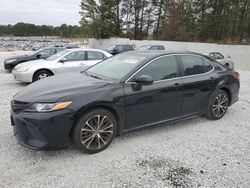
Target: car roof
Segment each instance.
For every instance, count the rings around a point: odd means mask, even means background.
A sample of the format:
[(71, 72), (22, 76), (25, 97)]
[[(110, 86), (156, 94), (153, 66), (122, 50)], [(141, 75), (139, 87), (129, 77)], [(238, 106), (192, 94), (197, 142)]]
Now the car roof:
[(131, 44), (117, 44), (115, 45), (110, 45), (113, 46), (134, 46)]
[(94, 51), (105, 52), (103, 50), (90, 48), (75, 48), (71, 49), (65, 49), (71, 52), (76, 51)]
[(198, 53), (186, 51), (170, 51), (160, 50), (162, 51), (158, 50), (154, 50), (150, 51), (134, 51), (124, 52), (123, 55), (124, 53), (129, 54), (142, 55), (148, 57), (148, 58), (152, 58), (160, 56), (167, 55), (176, 54), (174, 55), (183, 54), (192, 55), (196, 55), (204, 57), (206, 57), (205, 55)]
[(142, 47), (146, 46), (153, 47), (164, 47), (164, 45), (141, 45), (143, 46), (139, 46)]

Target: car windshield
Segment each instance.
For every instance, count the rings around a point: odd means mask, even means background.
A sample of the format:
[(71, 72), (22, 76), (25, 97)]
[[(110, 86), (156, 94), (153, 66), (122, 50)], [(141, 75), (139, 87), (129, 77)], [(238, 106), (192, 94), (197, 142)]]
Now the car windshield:
[(95, 75), (99, 77), (104, 77), (114, 79), (119, 81), (126, 75), (134, 68), (146, 58), (146, 56), (139, 55), (133, 54), (121, 54), (119, 55), (118, 55), (103, 61), (87, 70), (86, 73), (89, 75)]
[(55, 60), (61, 57), (71, 51), (69, 50), (64, 50), (60, 52), (53, 55), (46, 59), (46, 60), (51, 61)]
[(142, 46), (138, 48), (137, 51), (144, 51), (148, 50), (150, 46)]

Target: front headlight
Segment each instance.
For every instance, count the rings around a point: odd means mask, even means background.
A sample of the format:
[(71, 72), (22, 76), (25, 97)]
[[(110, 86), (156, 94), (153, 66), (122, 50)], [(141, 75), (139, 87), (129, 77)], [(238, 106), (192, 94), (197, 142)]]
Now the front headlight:
[(8, 60), (6, 61), (7, 65), (9, 63), (11, 63), (17, 60), (15, 59), (10, 59), (12, 60)]
[(28, 107), (25, 111), (28, 112), (48, 112), (62, 110), (68, 107), (72, 102), (73, 101), (68, 101), (66, 102), (50, 103), (35, 103)]
[(19, 68), (18, 68), (13, 69), (17, 72), (26, 72), (30, 69), (26, 67), (21, 67)]

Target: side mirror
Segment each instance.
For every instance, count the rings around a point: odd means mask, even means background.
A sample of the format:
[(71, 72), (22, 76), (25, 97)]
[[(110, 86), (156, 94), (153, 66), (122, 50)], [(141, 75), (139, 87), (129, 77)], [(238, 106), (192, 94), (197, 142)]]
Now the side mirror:
[(144, 85), (151, 85), (153, 83), (153, 79), (152, 76), (144, 75), (142, 75), (137, 78), (135, 80), (136, 83)]
[(62, 58), (58, 61), (62, 63), (63, 63), (67, 61), (67, 59), (66, 58)]
[(114, 49), (113, 52), (118, 52), (118, 49)]
[(38, 59), (41, 58), (41, 54), (37, 54), (36, 56)]

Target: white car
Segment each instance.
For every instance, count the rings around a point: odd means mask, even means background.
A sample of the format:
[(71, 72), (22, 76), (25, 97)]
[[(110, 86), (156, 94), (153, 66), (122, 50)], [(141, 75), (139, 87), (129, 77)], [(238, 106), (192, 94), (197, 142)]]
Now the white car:
[(13, 70), (12, 73), (17, 81), (29, 83), (51, 76), (63, 73), (70, 72), (79, 72), (84, 70), (94, 65), (99, 62), (112, 56), (112, 55), (107, 52), (101, 50), (93, 49), (83, 49), (80, 48), (76, 49), (67, 49), (56, 54), (44, 60), (39, 60), (31, 61), (17, 65)]
[(234, 69), (234, 64), (232, 60), (231, 61), (231, 56), (227, 55), (229, 56), (225, 57), (220, 53), (218, 52), (212, 52), (208, 54), (208, 56), (222, 64), (231, 68), (232, 69)]

